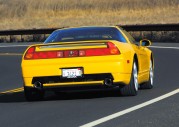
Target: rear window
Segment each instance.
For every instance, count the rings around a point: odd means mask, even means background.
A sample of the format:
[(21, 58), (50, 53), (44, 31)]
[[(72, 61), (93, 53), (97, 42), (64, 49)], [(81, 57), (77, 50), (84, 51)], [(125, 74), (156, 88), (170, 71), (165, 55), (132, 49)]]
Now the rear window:
[(117, 28), (111, 27), (84, 27), (82, 28), (75, 28), (59, 30), (55, 31), (46, 39), (44, 43), (62, 42), (80, 41), (97, 40), (116, 40), (122, 42), (126, 42), (126, 40)]

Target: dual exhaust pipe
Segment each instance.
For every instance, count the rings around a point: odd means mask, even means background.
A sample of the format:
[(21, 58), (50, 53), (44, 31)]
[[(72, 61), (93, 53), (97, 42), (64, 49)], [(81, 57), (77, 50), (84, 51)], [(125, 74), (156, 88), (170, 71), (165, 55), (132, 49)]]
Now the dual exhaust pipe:
[(104, 85), (108, 86), (108, 87), (113, 85), (113, 80), (110, 78), (105, 78), (104, 81)]
[[(113, 80), (110, 78), (105, 78), (104, 81), (104, 85), (109, 87), (110, 86), (114, 85), (113, 84)], [(40, 81), (36, 81), (34, 84), (34, 88), (39, 89), (37, 90), (42, 90), (43, 86), (43, 85)]]
[(34, 84), (34, 88), (39, 89), (37, 90), (42, 90), (43, 86), (43, 85), (40, 81), (36, 81)]

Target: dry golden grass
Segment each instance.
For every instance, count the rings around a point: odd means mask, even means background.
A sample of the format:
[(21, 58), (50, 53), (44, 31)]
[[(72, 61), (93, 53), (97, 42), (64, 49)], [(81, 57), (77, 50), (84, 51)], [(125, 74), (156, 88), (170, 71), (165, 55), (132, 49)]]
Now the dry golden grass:
[(0, 0), (0, 30), (9, 29), (16, 29), (39, 28), (44, 28), (72, 26), (100, 25), (106, 25), (129, 24), (138, 24), (161, 23), (179, 23), (179, 0)]

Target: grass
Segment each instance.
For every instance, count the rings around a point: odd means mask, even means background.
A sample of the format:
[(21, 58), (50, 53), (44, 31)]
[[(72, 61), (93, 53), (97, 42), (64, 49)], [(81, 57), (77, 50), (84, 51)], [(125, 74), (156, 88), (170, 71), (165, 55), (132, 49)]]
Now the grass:
[(75, 26), (98, 25), (135, 24), (168, 23), (179, 23), (179, 0), (0, 0), (0, 30), (11, 29), (45, 28), (58, 27)]

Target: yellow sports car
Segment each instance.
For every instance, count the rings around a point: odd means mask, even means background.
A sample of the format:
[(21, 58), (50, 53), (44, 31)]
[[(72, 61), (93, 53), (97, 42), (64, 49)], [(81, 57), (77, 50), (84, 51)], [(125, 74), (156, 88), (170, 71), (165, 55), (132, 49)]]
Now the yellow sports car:
[(153, 86), (153, 80), (154, 60), (152, 52), (146, 47), (151, 45), (150, 41), (146, 39), (140, 41), (138, 44), (131, 35), (121, 28), (117, 26), (107, 26), (103, 27), (99, 26), (97, 27), (88, 27), (70, 28), (60, 29), (53, 32), (46, 40), (43, 44), (40, 44), (29, 46), (25, 52), (22, 59), (22, 73), (24, 84), (24, 90), (26, 99), (30, 101), (42, 99), (46, 90), (52, 90), (56, 92), (72, 89), (78, 90), (85, 89), (92, 89), (113, 88), (111, 87), (119, 88), (121, 95), (126, 96), (133, 96), (137, 94), (139, 88), (151, 89)]

